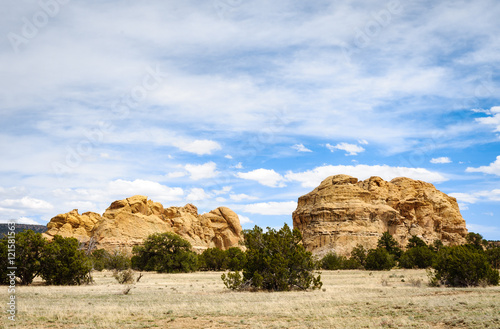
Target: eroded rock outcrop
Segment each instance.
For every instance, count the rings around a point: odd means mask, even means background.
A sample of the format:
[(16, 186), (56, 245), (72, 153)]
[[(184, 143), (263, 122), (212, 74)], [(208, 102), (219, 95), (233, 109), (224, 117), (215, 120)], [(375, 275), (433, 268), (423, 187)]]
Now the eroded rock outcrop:
[(456, 199), (441, 192), (429, 183), (402, 177), (394, 179), (388, 182), (379, 177), (372, 177), (364, 181), (347, 175), (336, 175), (327, 178), (311, 192), (299, 198), (297, 208), (293, 214), (293, 226), (302, 232), (304, 244), (309, 251), (321, 255), (333, 250), (338, 254), (348, 256), (353, 248), (359, 243), (366, 248), (375, 248), (379, 237), (388, 230), (401, 245), (405, 246), (411, 236), (417, 235), (429, 244), (438, 238), (446, 245), (464, 244), (467, 231), (465, 222), (460, 213)]
[(113, 250), (118, 248), (129, 250), (135, 245), (139, 244), (152, 233), (171, 232), (176, 233), (191, 243), (194, 249), (199, 251), (212, 247), (227, 249), (234, 246), (238, 246), (242, 238), (242, 230), (238, 216), (230, 208), (220, 207), (208, 213), (199, 215), (196, 207), (191, 204), (181, 207), (174, 207), (164, 208), (162, 204), (149, 200), (144, 196), (133, 196), (133, 197), (113, 202), (102, 216), (95, 213), (86, 213), (79, 215), (77, 210), (54, 217), (47, 225), (48, 229), (46, 234), (49, 238), (57, 234), (67, 237), (74, 237), (84, 242), (88, 242), (92, 237), (98, 248)]

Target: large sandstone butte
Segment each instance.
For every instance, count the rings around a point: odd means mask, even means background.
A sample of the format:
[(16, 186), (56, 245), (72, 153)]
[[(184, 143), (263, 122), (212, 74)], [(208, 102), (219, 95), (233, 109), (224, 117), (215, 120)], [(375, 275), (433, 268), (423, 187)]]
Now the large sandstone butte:
[(242, 230), (238, 216), (230, 208), (220, 207), (208, 213), (199, 215), (196, 207), (191, 204), (181, 207), (170, 207), (165, 209), (162, 204), (149, 200), (144, 196), (133, 196), (133, 197), (113, 202), (102, 216), (92, 212), (87, 212), (80, 215), (77, 210), (54, 217), (47, 225), (46, 237), (50, 238), (57, 234), (66, 237), (74, 237), (85, 243), (92, 238), (96, 243), (97, 247), (109, 250), (122, 249), (129, 251), (135, 245), (141, 244), (147, 236), (154, 233), (169, 232), (176, 233), (190, 242), (195, 250), (200, 251), (212, 247), (226, 249), (237, 246), (242, 239)]
[(322, 255), (332, 250), (340, 255), (348, 256), (354, 247), (359, 243), (366, 248), (375, 248), (379, 237), (387, 230), (404, 247), (414, 234), (430, 244), (438, 238), (446, 245), (455, 245), (464, 243), (467, 232), (465, 221), (461, 216), (456, 199), (441, 192), (429, 183), (402, 177), (396, 178), (388, 182), (379, 177), (372, 177), (364, 181), (347, 175), (336, 175), (327, 178), (311, 192), (299, 198), (297, 208), (293, 214), (293, 225), (303, 234), (303, 242), (307, 249), (315, 254)]

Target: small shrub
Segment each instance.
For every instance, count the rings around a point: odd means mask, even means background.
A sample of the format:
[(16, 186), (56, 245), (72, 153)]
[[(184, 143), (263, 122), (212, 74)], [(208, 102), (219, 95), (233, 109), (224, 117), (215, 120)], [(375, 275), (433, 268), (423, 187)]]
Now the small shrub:
[(410, 238), (406, 247), (408, 249), (420, 247), (427, 247), (427, 244), (420, 238), (415, 235), (411, 235), (413, 236)]
[(237, 272), (230, 272), (226, 274), (221, 274), (221, 278), (226, 288), (233, 290), (241, 290), (245, 287), (242, 287), (243, 281), (243, 279), (240, 273), (241, 272), (235, 271)]
[(409, 285), (413, 286), (414, 287), (421, 287), (422, 281), (422, 279), (416, 278), (410, 278), (408, 281)]
[(227, 250), (226, 249), (227, 268), (231, 271), (240, 271), (245, 267), (246, 261), (246, 255), (240, 248), (236, 247), (232, 247)]
[(405, 251), (402, 255), (399, 260), (399, 266), (405, 268), (419, 268), (424, 269), (432, 266), (435, 258), (435, 254), (430, 248), (426, 246), (421, 246), (413, 247)]
[(383, 234), (378, 241), (377, 246), (377, 248), (382, 248), (386, 250), (389, 254), (393, 255), (394, 259), (398, 260), (402, 253), (402, 249), (400, 248), (398, 243), (392, 236), (389, 232), (384, 232)]
[(199, 256), (200, 262), (201, 267), (206, 270), (211, 271), (218, 271), (226, 269), (228, 264), (227, 255), (225, 251), (218, 248), (209, 248), (204, 250), (202, 254)]
[(384, 248), (373, 249), (369, 250), (366, 260), (365, 267), (368, 270), (389, 270), (395, 266), (394, 257)]
[(122, 270), (129, 269), (131, 266), (131, 257), (125, 252), (121, 250), (114, 250), (111, 254), (110, 252), (105, 265), (106, 269), (112, 270), (116, 270), (120, 271)]
[(136, 280), (134, 271), (132, 269), (128, 269), (126, 270), (119, 270), (121, 271), (116, 270), (113, 272), (113, 276), (117, 281), (118, 283), (123, 284), (133, 284)]
[(150, 235), (144, 242), (142, 246), (135, 246), (133, 249), (132, 266), (138, 270), (165, 272), (169, 273), (192, 272), (198, 270), (198, 257), (191, 249), (191, 244), (174, 233), (167, 232), (165, 233), (158, 233)]
[(360, 267), (364, 267), (365, 265), (367, 255), (368, 251), (360, 244), (358, 244), (351, 252), (351, 259), (355, 260), (358, 264), (359, 262)]
[(461, 246), (450, 247), (442, 248), (438, 254), (436, 259), (435, 270), (431, 279), (431, 284), (441, 283), (448, 286), (460, 287), (469, 286), (478, 286), (483, 279), (490, 285), (498, 285), (500, 278), (498, 270), (492, 268), (484, 252), (475, 247)]
[(94, 270), (99, 271), (106, 269), (107, 263), (110, 256), (109, 252), (107, 250), (103, 249), (96, 249), (98, 250), (94, 250), (91, 254), (90, 257), (92, 264)]
[(493, 268), (500, 269), (500, 246), (492, 246), (486, 250), (486, 254), (488, 258), (488, 260), (492, 266)]
[(258, 290), (262, 289), (272, 291), (286, 291), (294, 289), (302, 289), (300, 290), (321, 288), (322, 284), (320, 275), (315, 277), (313, 273), (316, 265), (311, 253), (306, 250), (302, 243), (302, 238), (301, 233), (297, 230), (291, 230), (286, 223), (283, 228), (278, 231), (270, 228), (264, 233), (262, 229), (257, 226), (252, 230), (245, 231), (245, 241), (247, 261), (243, 269), (242, 278), (239, 272), (232, 273), (221, 277), (227, 287), (233, 287), (237, 289), (242, 289), (248, 287)]
[(325, 270), (335, 270), (342, 269), (345, 258), (341, 256), (336, 255), (335, 253), (331, 252), (326, 255), (322, 258), (320, 262), (321, 264), (321, 268)]

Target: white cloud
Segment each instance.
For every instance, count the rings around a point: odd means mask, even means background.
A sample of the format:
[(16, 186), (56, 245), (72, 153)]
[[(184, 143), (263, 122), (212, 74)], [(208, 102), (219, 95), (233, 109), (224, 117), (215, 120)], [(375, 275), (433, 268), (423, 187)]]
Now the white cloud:
[(437, 157), (439, 158), (434, 158), (430, 160), (431, 163), (436, 164), (445, 164), (450, 163), (452, 162), (450, 158), (448, 157)]
[(296, 144), (291, 147), (299, 152), (311, 152), (313, 151), (307, 148), (302, 144)]
[[(476, 121), (482, 124), (487, 125), (491, 125), (495, 127), (495, 132), (500, 132), (500, 106), (496, 106), (489, 109), (491, 110), (487, 110), (481, 111), (491, 116), (481, 118), (477, 118)], [(479, 109), (475, 111), (479, 112)]]
[(367, 141), (364, 139), (360, 140), (358, 140), (358, 143), (362, 145), (368, 145), (369, 144), (368, 141)]
[(167, 174), (166, 175), (167, 178), (180, 178), (185, 176), (188, 174), (185, 172), (177, 171), (175, 172), (171, 172)]
[(480, 172), (500, 176), (500, 156), (497, 156), (496, 160), (488, 166), (481, 166), (477, 168), (469, 167), (466, 170), (466, 172)]
[(226, 159), (232, 159), (234, 158), (230, 155), (228, 154), (224, 156)]
[(0, 201), (0, 206), (16, 209), (23, 209), (40, 210), (44, 210), (53, 209), (54, 207), (53, 205), (43, 200), (32, 198), (27, 196), (20, 199), (7, 199)]
[(254, 200), (258, 199), (258, 198), (251, 196), (250, 196), (246, 194), (231, 194), (230, 197), (231, 200), (234, 201), (239, 202), (245, 200)]
[(191, 142), (178, 142), (174, 143), (175, 146), (184, 151), (192, 153), (199, 155), (207, 155), (211, 154), (215, 151), (221, 150), (222, 148), (220, 144), (214, 141), (210, 140), (196, 140)]
[(343, 174), (347, 174), (362, 180), (366, 179), (372, 176), (379, 176), (387, 181), (397, 177), (408, 177), (414, 179), (433, 183), (446, 181), (448, 179), (438, 172), (432, 172), (426, 169), (422, 168), (392, 167), (387, 165), (376, 165), (372, 166), (366, 165), (358, 165), (352, 166), (340, 165), (336, 166), (329, 165), (325, 166), (321, 166), (304, 172), (299, 172), (295, 173), (290, 171), (285, 175), (286, 180), (300, 182), (303, 187), (316, 187), (326, 178), (332, 175)]
[(490, 226), (483, 225), (470, 223), (466, 223), (467, 228), (469, 232), (472, 232), (479, 233), (485, 237), (489, 235), (494, 236), (500, 234), (500, 227)]
[(94, 202), (86, 201), (70, 201), (64, 203), (68, 210), (69, 209), (78, 209), (80, 212), (93, 211), (93, 212), (97, 210), (97, 206)]
[(486, 190), (477, 192), (467, 193), (450, 193), (449, 195), (456, 198), (460, 202), (472, 204), (479, 202), (491, 201), (496, 202), (500, 201), (500, 189), (495, 189), (491, 190)]
[(285, 185), (283, 176), (272, 169), (271, 170), (262, 168), (258, 169), (245, 173), (237, 173), (236, 176), (247, 180), (252, 180), (256, 181), (265, 186), (272, 187), (283, 187), (287, 185)]
[(197, 201), (206, 200), (212, 197), (203, 190), (205, 189), (199, 188), (192, 188), (186, 199), (189, 201)]
[[(172, 188), (156, 182), (138, 179), (130, 181), (119, 179), (108, 183), (108, 189), (103, 193), (108, 195), (106, 199), (110, 199), (118, 197), (122, 197), (124, 198), (136, 195), (144, 195), (156, 201), (162, 200), (167, 201), (178, 200), (184, 193), (183, 189), (178, 187)], [(82, 194), (91, 194), (96, 191), (82, 191)], [(102, 194), (102, 192), (98, 192), (97, 195)]]
[(217, 167), (216, 163), (212, 162), (207, 162), (207, 163), (199, 165), (188, 164), (183, 167), (190, 173), (190, 178), (194, 180), (207, 179), (216, 177), (219, 173), (216, 169)]
[(449, 193), (449, 196), (453, 197), (457, 199), (457, 201), (465, 203), (475, 203), (479, 200), (478, 196), (474, 196), (474, 194), (466, 193)]
[(234, 166), (233, 166), (230, 168), (241, 169), (243, 168), (242, 162), (240, 162)]
[(250, 224), (254, 222), (248, 217), (241, 215), (238, 214), (239, 219), (242, 226), (246, 224)]
[(270, 202), (250, 204), (243, 206), (243, 211), (247, 213), (266, 215), (290, 215), (296, 210), (297, 206), (297, 202), (293, 201), (286, 202)]
[[(13, 219), (16, 224), (20, 224), (37, 225), (43, 225), (38, 222), (30, 218), (26, 217), (21, 217), (17, 219)], [(4, 224), (9, 223), (13, 222), (12, 221), (11, 219), (2, 219), (4, 218), (0, 219), (0, 223)]]
[(344, 142), (338, 144), (334, 146), (328, 143), (326, 146), (331, 152), (334, 152), (334, 150), (342, 150), (347, 152), (346, 156), (347, 155), (357, 155), (357, 154), (365, 151), (366, 150), (362, 147), (354, 144), (344, 143)]
[(232, 189), (232, 186), (225, 186), (220, 190), (213, 190), (212, 192), (216, 195), (221, 195), (229, 193)]

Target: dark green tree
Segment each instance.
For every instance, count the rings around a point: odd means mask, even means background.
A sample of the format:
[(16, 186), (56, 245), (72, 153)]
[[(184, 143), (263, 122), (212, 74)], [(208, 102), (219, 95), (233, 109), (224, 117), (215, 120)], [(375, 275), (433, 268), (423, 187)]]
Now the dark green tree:
[(493, 267), (494, 268), (499, 269), (500, 267), (500, 246), (490, 246), (486, 251), (487, 256), (490, 263)]
[(475, 248), (471, 248), (467, 246), (456, 246), (452, 247), (443, 247), (437, 255), (434, 267), (435, 271), (431, 283), (441, 283), (448, 286), (458, 287), (475, 286), (484, 283), (491, 285), (498, 285), (499, 281), (499, 274), (498, 270), (492, 268), (485, 253)]
[(438, 252), (442, 247), (443, 249), (444, 245), (442, 241), (438, 239), (436, 239), (431, 246), (428, 247), (434, 252)]
[(227, 250), (226, 249), (227, 264), (227, 268), (231, 271), (241, 271), (244, 267), (246, 263), (246, 255), (240, 248), (236, 247), (232, 247)]
[(203, 251), (203, 253), (199, 256), (200, 262), (200, 266), (205, 269), (209, 271), (218, 271), (222, 270), (227, 269), (228, 264), (227, 255), (225, 251), (215, 247), (213, 248), (209, 248)]
[(419, 246), (408, 249), (403, 253), (399, 260), (399, 266), (405, 268), (422, 268), (420, 269), (431, 267), (435, 258), (435, 254), (430, 248), (426, 246)]
[(131, 266), (131, 258), (127, 253), (122, 250), (115, 250), (110, 253), (108, 253), (108, 256), (106, 260), (105, 267), (107, 269), (112, 270), (123, 271), (130, 268)]
[(47, 284), (56, 285), (73, 285), (77, 284), (88, 283), (92, 281), (91, 273), (92, 263), (83, 250), (79, 250), (79, 244), (77, 239), (73, 238), (66, 238), (56, 235), (53, 240), (46, 244), (43, 249), (40, 262), (42, 266), (40, 274)]
[(413, 235), (409, 240), (407, 245), (406, 248), (409, 249), (419, 247), (427, 247), (427, 245), (424, 240), (423, 240), (415, 235)]
[(384, 232), (383, 234), (378, 241), (377, 246), (377, 248), (382, 248), (386, 249), (388, 253), (394, 256), (395, 260), (398, 260), (402, 253), (402, 249), (400, 248), (398, 243), (389, 232)]
[(344, 264), (346, 260), (345, 257), (339, 256), (333, 252), (331, 252), (327, 254), (321, 259), (321, 268), (325, 270), (337, 270), (342, 269), (344, 268)]
[(364, 267), (366, 262), (366, 259), (368, 251), (360, 244), (358, 244), (351, 252), (351, 259), (354, 259), (360, 266), (358, 267)]
[(19, 265), (16, 273), (20, 280), (21, 284), (27, 285), (32, 283), (34, 278), (39, 275), (42, 268), (40, 261), (42, 257), (42, 251), (47, 243), (47, 241), (42, 235), (31, 230), (26, 230), (17, 234), (16, 235), (16, 263)]
[[(14, 266), (12, 264), (9, 264), (9, 250), (8, 252), (9, 246), (8, 239), (6, 235), (1, 239), (0, 240), (0, 285), (9, 285), (10, 279), (8, 276), (9, 272), (8, 267)], [(15, 283), (15, 276), (13, 279), (13, 283)], [(15, 265), (15, 259), (14, 261), (14, 265)]]
[(389, 253), (385, 248), (380, 247), (378, 248), (369, 250), (366, 259), (365, 265), (365, 269), (370, 270), (389, 270), (394, 267), (396, 263), (394, 259), (394, 256)]
[(191, 249), (191, 244), (174, 233), (168, 232), (164, 233), (156, 233), (149, 236), (141, 246), (135, 246), (133, 249), (132, 266), (138, 270), (165, 272), (169, 273), (192, 272), (198, 270), (198, 257)]
[(235, 272), (222, 275), (222, 279), (227, 287), (233, 289), (241, 289), (250, 288), (258, 290), (262, 289), (272, 291), (286, 291), (294, 289), (299, 289), (303, 290), (311, 288), (320, 288), (322, 285), (320, 275), (314, 276), (315, 263), (310, 252), (306, 251), (302, 243), (302, 238), (301, 233), (297, 230), (291, 230), (286, 223), (283, 228), (278, 231), (270, 228), (265, 232), (257, 226), (252, 230), (245, 231), (245, 241), (247, 262), (244, 267), (242, 277), (239, 272)]
[(107, 268), (108, 261), (111, 256), (110, 254), (107, 250), (103, 249), (95, 249), (91, 254), (90, 258), (92, 262), (93, 268), (93, 269), (97, 271), (101, 271)]
[(482, 235), (477, 233), (471, 232), (469, 232), (466, 237), (467, 245), (474, 248), (478, 250), (484, 250), (488, 243), (485, 239), (483, 239)]

